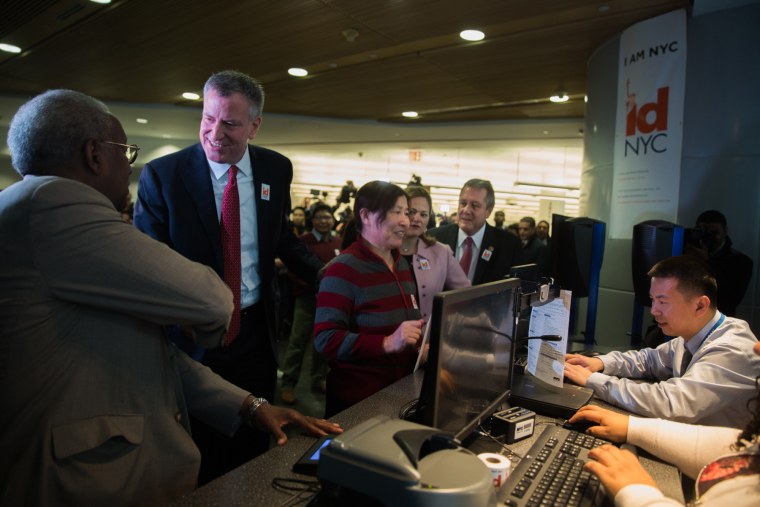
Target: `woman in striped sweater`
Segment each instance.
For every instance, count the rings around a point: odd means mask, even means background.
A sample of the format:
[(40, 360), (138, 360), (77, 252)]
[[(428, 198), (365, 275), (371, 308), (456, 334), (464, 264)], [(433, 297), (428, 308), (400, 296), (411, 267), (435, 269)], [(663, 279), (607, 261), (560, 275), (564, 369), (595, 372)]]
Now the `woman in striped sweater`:
[(412, 372), (415, 363), (422, 326), (414, 281), (409, 265), (398, 250), (409, 226), (407, 196), (399, 186), (380, 181), (371, 181), (357, 191), (355, 204), (357, 240), (331, 262), (320, 285), (314, 330), (315, 349), (329, 358), (330, 371), (327, 378), (326, 417), (334, 415)]

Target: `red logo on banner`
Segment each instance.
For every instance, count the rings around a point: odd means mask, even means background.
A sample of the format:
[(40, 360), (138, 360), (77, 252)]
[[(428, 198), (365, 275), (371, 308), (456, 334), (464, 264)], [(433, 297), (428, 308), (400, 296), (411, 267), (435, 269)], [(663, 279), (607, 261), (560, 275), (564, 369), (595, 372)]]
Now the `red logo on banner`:
[[(644, 103), (639, 107), (636, 103), (636, 94), (629, 91), (629, 82), (626, 82), (626, 135), (624, 156), (628, 157), (629, 151), (638, 155), (642, 153), (646, 155), (649, 151), (660, 153), (667, 151), (668, 107), (669, 95), (669, 87), (662, 87), (657, 90), (657, 98), (655, 102)], [(628, 140), (632, 136), (636, 136), (633, 140)], [(659, 133), (651, 134), (655, 131)]]
[(669, 87), (663, 87), (658, 89), (656, 102), (645, 103), (639, 109), (635, 102), (635, 94), (628, 94), (627, 104), (626, 125), (626, 136), (636, 135), (637, 129), (639, 133), (646, 134), (656, 131), (663, 131), (667, 130), (668, 122), (668, 107)]

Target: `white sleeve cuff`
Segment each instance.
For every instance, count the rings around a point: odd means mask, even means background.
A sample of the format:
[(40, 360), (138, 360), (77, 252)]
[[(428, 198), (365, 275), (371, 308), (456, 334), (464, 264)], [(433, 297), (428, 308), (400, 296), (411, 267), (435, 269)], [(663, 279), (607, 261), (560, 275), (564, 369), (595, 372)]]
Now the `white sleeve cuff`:
[(672, 499), (667, 497), (658, 489), (649, 485), (639, 484), (634, 484), (623, 487), (614, 498), (616, 507), (644, 507), (677, 506), (682, 507), (682, 504)]

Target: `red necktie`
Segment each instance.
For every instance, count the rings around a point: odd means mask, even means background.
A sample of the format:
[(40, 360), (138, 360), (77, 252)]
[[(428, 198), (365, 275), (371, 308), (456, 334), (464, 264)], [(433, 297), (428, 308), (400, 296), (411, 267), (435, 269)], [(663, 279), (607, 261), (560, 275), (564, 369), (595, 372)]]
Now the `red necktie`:
[(473, 240), (469, 235), (465, 240), (462, 249), (462, 255), (460, 259), (460, 265), (466, 275), (469, 275), (469, 271), (472, 259), (472, 252)]
[(228, 347), (240, 332), (240, 306), (241, 284), (240, 219), (239, 198), (236, 175), (237, 167), (233, 165), (228, 170), (228, 181), (223, 194), (221, 220), (220, 224), (222, 244), (224, 281), (233, 292), (234, 309), (228, 330), (222, 346)]

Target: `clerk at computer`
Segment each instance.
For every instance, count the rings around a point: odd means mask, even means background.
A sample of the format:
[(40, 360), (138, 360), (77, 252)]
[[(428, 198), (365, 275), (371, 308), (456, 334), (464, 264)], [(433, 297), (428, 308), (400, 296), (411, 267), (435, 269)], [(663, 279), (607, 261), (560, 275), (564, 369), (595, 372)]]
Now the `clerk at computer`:
[(726, 316), (717, 310), (717, 284), (705, 262), (691, 256), (678, 256), (664, 260), (654, 266), (647, 275), (651, 278), (651, 312), (664, 334), (675, 338), (657, 347), (625, 352), (613, 352), (597, 357), (567, 354), (564, 375), (574, 383), (592, 388), (598, 398), (640, 415), (714, 426), (743, 427), (750, 421), (746, 403), (755, 394), (755, 377), (760, 368), (760, 360), (751, 350), (758, 341), (745, 321)]

